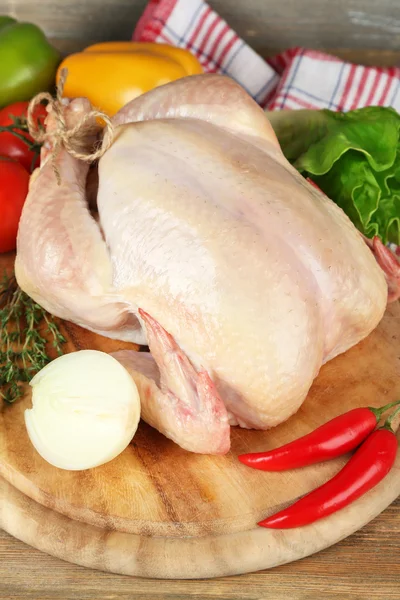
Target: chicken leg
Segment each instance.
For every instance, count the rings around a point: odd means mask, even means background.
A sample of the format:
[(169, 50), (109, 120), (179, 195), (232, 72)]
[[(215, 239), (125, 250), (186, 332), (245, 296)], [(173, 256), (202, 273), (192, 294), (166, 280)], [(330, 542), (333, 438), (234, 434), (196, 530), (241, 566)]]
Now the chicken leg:
[[(87, 164), (74, 158), (62, 147), (55, 162), (61, 179), (58, 186), (51, 159), (52, 145), (51, 139), (42, 149), (42, 167), (32, 175), (29, 192), (19, 224), (15, 273), (19, 286), (43, 307), (57, 317), (72, 321), (98, 333), (140, 343), (144, 341), (139, 321), (131, 315), (129, 305), (112, 288), (113, 268), (107, 248), (98, 225), (89, 213), (85, 195), (86, 178), (89, 168)], [(68, 127), (73, 128), (91, 108), (90, 103), (84, 99), (77, 99), (63, 107)], [(57, 127), (54, 115), (50, 112), (47, 118), (47, 131), (51, 133)]]

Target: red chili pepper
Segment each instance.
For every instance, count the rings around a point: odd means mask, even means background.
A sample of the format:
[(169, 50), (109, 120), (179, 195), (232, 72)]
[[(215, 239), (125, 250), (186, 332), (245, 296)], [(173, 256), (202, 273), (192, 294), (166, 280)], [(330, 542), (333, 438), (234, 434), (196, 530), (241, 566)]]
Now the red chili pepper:
[(252, 468), (267, 471), (281, 471), (306, 466), (338, 457), (356, 448), (375, 428), (384, 412), (400, 403), (400, 401), (396, 401), (379, 409), (371, 408), (356, 408), (335, 418), (308, 434), (276, 449), (266, 452), (243, 454), (238, 457), (242, 463)]
[(390, 471), (395, 461), (398, 447), (397, 437), (391, 428), (391, 422), (396, 413), (393, 414), (383, 427), (373, 432), (361, 446), (340, 472), (325, 484), (306, 495), (289, 507), (261, 521), (259, 525), (268, 528), (284, 529), (308, 525), (343, 508), (376, 486)]

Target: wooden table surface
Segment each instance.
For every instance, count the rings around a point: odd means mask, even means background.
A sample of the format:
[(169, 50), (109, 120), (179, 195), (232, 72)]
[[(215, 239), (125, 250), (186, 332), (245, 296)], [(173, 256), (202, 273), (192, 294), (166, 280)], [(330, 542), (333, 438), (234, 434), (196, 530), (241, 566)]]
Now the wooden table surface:
[(33, 600), (90, 600), (158, 600), (216, 599), (261, 600), (309, 600), (400, 600), (400, 499), (395, 503), (366, 527), (335, 546), (306, 559), (270, 570), (252, 574), (213, 580), (185, 581), (148, 580), (108, 574), (76, 566), (46, 555), (29, 547), (0, 530), (0, 600), (28, 599)]
[[(242, 576), (200, 581), (164, 581), (139, 579), (108, 574), (79, 567), (49, 556), (29, 547), (0, 530), (0, 600), (30, 599), (35, 600), (70, 599), (85, 600), (164, 599), (179, 600), (193, 599), (289, 600), (400, 600), (400, 498), (395, 503), (366, 527), (337, 545), (309, 558), (271, 570)], [(244, 4), (230, 0), (211, 0), (210, 4), (261, 54), (270, 55), (283, 46), (304, 45), (328, 50), (350, 61), (389, 66), (400, 63), (399, 40), (400, 4), (394, 0), (383, 0), (379, 3), (373, 0), (341, 0), (336, 3), (326, 0), (310, 0), (284, 3), (279, 0), (250, 0)], [(103, 39), (127, 38), (147, 0), (68, 0), (46, 0), (40, 4), (27, 0), (0, 0), (0, 14), (9, 12), (20, 19), (35, 21), (45, 29), (47, 34), (56, 38), (55, 43), (63, 52), (75, 51), (90, 43)]]

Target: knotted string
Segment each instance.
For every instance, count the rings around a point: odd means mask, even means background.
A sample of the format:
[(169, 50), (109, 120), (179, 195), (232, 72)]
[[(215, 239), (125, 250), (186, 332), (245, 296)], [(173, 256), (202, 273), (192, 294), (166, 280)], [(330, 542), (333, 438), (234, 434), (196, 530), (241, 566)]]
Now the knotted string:
[[(35, 141), (41, 144), (48, 140), (52, 142), (51, 158), (54, 172), (60, 186), (61, 180), (56, 161), (59, 152), (62, 146), (74, 158), (91, 163), (99, 159), (110, 147), (114, 138), (114, 127), (109, 116), (99, 110), (91, 110), (83, 116), (79, 123), (69, 129), (64, 116), (63, 92), (67, 74), (67, 69), (62, 69), (60, 75), (55, 99), (49, 92), (38, 93), (30, 102), (27, 113), (27, 122), (30, 134)], [(39, 126), (34, 116), (35, 108), (45, 100), (50, 106), (56, 122), (56, 129), (47, 133), (44, 128)], [(100, 119), (105, 123), (102, 139), (88, 150), (88, 140), (102, 128), (96, 123), (96, 119)]]

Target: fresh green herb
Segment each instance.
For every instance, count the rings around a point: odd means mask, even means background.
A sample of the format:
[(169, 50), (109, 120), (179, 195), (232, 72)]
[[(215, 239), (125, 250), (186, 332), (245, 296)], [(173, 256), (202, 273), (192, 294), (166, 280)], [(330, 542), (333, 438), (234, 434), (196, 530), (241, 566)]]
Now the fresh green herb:
[[(36, 303), (19, 288), (14, 276), (10, 277), (5, 276), (0, 286), (0, 398), (9, 403), (13, 402), (23, 394), (23, 388), (22, 383), (27, 382), (51, 360), (47, 350), (50, 338), (50, 343), (59, 355), (63, 354), (62, 349), (65, 340), (52, 316)], [(43, 336), (49, 334), (47, 338)]]
[(392, 108), (372, 106), (344, 113), (325, 110), (307, 110), (279, 111), (267, 113), (286, 157), (305, 177), (309, 177), (336, 203), (343, 209), (358, 229), (368, 237), (379, 236), (384, 243), (392, 242), (400, 245), (400, 115)]

